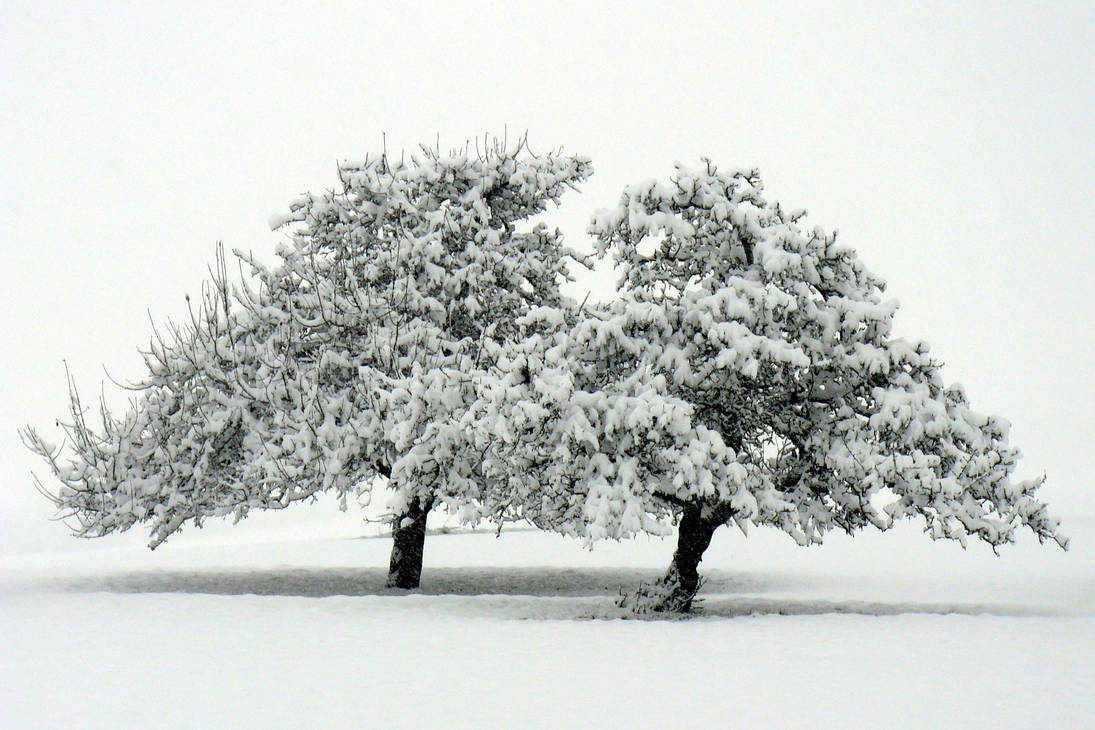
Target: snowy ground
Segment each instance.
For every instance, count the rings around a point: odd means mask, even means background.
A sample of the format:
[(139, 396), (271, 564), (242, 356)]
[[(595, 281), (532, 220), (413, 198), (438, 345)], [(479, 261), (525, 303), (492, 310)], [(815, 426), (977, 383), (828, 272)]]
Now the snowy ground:
[(1067, 553), (1027, 540), (995, 557), (988, 550), (927, 541), (914, 528), (833, 540), (822, 548), (803, 550), (771, 530), (743, 536), (722, 528), (701, 567), (708, 578), (701, 616), (687, 620), (623, 620), (612, 602), (619, 589), (658, 575), (672, 552), (672, 542), (644, 539), (599, 545), (591, 552), (570, 541), (534, 531), (429, 536), (422, 592), (403, 596), (382, 588), (390, 540), (354, 537), (345, 520), (334, 527), (258, 532), (241, 527), (182, 535), (153, 553), (115, 541), (74, 542), (72, 551), (0, 555), (0, 726), (13, 728), (340, 727), (1090, 727), (1095, 697), (1095, 523), (1079, 519), (1065, 525), (1074, 547)]

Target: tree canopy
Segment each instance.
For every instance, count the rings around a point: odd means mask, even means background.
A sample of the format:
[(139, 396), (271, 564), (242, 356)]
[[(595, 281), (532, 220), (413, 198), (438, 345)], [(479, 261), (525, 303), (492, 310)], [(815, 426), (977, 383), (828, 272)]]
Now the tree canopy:
[[(47, 459), (62, 488), (49, 494), (65, 515), (76, 518), (76, 534), (94, 537), (149, 521), (155, 547), (189, 521), (198, 524), (207, 516), (244, 516), (252, 509), (281, 508), (324, 490), (365, 500), (377, 479), (389, 477), (416, 442), (440, 443), (433, 432), (467, 406), (472, 378), (517, 331), (515, 320), (534, 306), (560, 305), (559, 281), (569, 276), (560, 231), (524, 224), (592, 173), (588, 158), (554, 152), (534, 157), (521, 142), (511, 151), (497, 145), (472, 155), (465, 151), (444, 155), (430, 147), (397, 162), (383, 154), (339, 166), (340, 188), (298, 198), (287, 215), (270, 222), (291, 231), (291, 240), (278, 248), (279, 266), (269, 269), (248, 253), (235, 252), (254, 277), (231, 286), (223, 255), (190, 322), (158, 334), (144, 355), (149, 372), (135, 386), (139, 394), (125, 415), (116, 417), (103, 408), (101, 429), (88, 423), (78, 394), (73, 388), (66, 460), (32, 428), (24, 435), (29, 446)], [(471, 518), (479, 486), (474, 479), (432, 479), (414, 483), (400, 482), (392, 507), (403, 516), (410, 510), (422, 521), (435, 499)]]

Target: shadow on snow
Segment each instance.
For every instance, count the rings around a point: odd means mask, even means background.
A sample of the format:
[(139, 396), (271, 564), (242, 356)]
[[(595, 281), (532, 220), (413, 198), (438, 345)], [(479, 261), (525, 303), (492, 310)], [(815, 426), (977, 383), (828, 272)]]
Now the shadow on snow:
[[(363, 596), (453, 596), (555, 598), (605, 598), (604, 607), (583, 600), (571, 610), (551, 611), (555, 618), (628, 618), (622, 610), (610, 608), (614, 597), (643, 583), (657, 580), (662, 572), (652, 569), (612, 568), (588, 569), (541, 567), (519, 568), (426, 568), (420, 590), (411, 592), (385, 588), (386, 570), (380, 568), (282, 568), (266, 569), (217, 569), (126, 572), (52, 579), (40, 587), (68, 592), (169, 593), (302, 597)], [(830, 600), (809, 598), (759, 597), (754, 594), (792, 589), (808, 590), (812, 581), (785, 575), (710, 571), (702, 588), (696, 615), (726, 617), (757, 615), (781, 615), (794, 616), (840, 614), (882, 616), (905, 614), (939, 614), (1021, 616), (1059, 616), (1072, 614), (1051, 607), (979, 602), (945, 602)], [(547, 617), (530, 602), (527, 617)], [(526, 613), (518, 610), (513, 617)]]

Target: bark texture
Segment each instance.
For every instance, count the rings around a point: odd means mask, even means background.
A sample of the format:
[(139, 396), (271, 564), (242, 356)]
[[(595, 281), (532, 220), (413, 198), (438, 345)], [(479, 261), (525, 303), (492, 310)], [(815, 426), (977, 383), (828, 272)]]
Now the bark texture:
[(428, 500), (424, 503), (414, 502), (405, 513), (397, 516), (392, 522), (393, 544), (386, 586), (390, 588), (413, 589), (419, 588), (422, 568), (425, 534), (428, 514), (432, 506), (432, 500)]

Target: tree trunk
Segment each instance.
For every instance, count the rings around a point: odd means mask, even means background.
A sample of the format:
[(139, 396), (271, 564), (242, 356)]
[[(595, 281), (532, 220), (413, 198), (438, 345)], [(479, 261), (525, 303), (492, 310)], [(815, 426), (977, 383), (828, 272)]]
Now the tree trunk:
[(681, 606), (674, 609), (686, 612), (690, 610), (692, 601), (699, 588), (699, 579), (698, 566), (703, 554), (710, 544), (715, 530), (720, 523), (704, 520), (699, 506), (690, 505), (685, 508), (679, 525), (678, 546), (674, 553), (671, 564), (662, 582), (673, 590), (666, 600), (672, 605)]
[(405, 513), (397, 516), (392, 522), (393, 543), (388, 577), (386, 585), (390, 588), (415, 589), (419, 587), (423, 560), (424, 541), (428, 514), (432, 506), (433, 500), (428, 498), (425, 503), (413, 502)]
[(690, 502), (684, 506), (678, 529), (678, 545), (666, 574), (653, 586), (643, 586), (635, 593), (623, 597), (618, 604), (639, 613), (652, 612), (666, 612), (687, 613), (691, 611), (694, 598), (700, 587), (698, 565), (716, 530), (722, 523), (720, 509), (705, 519), (702, 514), (702, 507), (698, 503)]

